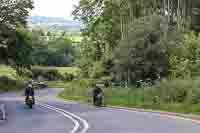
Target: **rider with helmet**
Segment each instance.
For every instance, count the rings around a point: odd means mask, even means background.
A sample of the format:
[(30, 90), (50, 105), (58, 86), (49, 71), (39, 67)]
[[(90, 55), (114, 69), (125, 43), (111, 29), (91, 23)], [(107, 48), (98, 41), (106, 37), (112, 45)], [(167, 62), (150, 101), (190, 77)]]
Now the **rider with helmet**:
[(33, 97), (33, 104), (35, 104), (35, 100), (34, 96), (35, 94), (33, 85), (33, 81), (29, 82), (27, 87), (25, 89), (25, 97), (26, 95), (25, 101), (27, 101), (31, 95), (32, 99)]
[[(97, 83), (95, 86), (95, 87), (93, 91), (93, 101), (94, 105), (98, 105), (96, 104), (98, 103), (102, 104), (103, 100), (103, 97), (104, 93), (102, 87), (100, 83)], [(99, 102), (99, 100), (100, 100), (100, 101)], [(100, 106), (101, 106), (101, 105), (100, 104)]]

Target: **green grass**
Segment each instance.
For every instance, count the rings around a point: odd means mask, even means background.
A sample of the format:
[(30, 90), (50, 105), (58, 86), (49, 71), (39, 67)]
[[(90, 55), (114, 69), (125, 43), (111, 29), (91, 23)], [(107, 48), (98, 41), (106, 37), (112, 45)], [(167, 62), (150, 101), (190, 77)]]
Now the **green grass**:
[(71, 74), (76, 75), (80, 74), (80, 69), (73, 67), (56, 67), (57, 70), (62, 74), (68, 73)]
[(15, 91), (20, 90), (24, 88), (24, 78), (21, 77), (17, 75), (16, 70), (15, 70), (9, 66), (4, 65), (0, 65), (0, 92), (11, 91)]
[(78, 35), (76, 36), (72, 36), (71, 39), (72, 40), (75, 42), (81, 42), (82, 41), (82, 37)]
[[(149, 109), (165, 111), (183, 113), (190, 114), (188, 113), (196, 114), (200, 114), (200, 77), (195, 79), (176, 79), (169, 81), (163, 81), (156, 85), (151, 87), (137, 88), (129, 88), (129, 89), (113, 87), (107, 88), (104, 89), (105, 93), (105, 101), (107, 105), (112, 105), (138, 108)], [(92, 97), (91, 93), (92, 89), (91, 86), (92, 80), (83, 79), (75, 81), (66, 83), (55, 82), (49, 85), (52, 87), (56, 87), (65, 88), (64, 91), (59, 94), (60, 98), (90, 103), (92, 102)]]
[(68, 86), (68, 84), (61, 81), (47, 81), (46, 84), (47, 82), (48, 86), (55, 88), (67, 88)]
[(8, 66), (4, 65), (0, 65), (0, 77), (3, 76), (4, 76), (8, 77), (12, 79), (16, 79), (17, 75), (15, 70), (12, 68)]

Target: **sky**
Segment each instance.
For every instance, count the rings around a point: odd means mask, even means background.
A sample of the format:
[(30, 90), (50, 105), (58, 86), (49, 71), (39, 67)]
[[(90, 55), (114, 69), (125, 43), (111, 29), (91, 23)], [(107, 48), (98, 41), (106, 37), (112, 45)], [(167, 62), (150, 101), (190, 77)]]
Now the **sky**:
[(68, 19), (71, 19), (72, 21), (73, 18), (71, 14), (74, 8), (73, 9), (73, 5), (78, 3), (78, 0), (33, 0), (34, 2), (34, 6), (35, 8), (31, 11), (30, 15), (32, 16), (35, 15), (51, 17), (60, 17)]

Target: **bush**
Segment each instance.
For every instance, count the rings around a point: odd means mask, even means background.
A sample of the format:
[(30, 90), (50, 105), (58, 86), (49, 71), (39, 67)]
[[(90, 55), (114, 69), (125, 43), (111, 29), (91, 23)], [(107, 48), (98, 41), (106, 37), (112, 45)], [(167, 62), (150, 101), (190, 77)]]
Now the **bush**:
[(62, 75), (61, 77), (61, 74), (59, 74), (58, 70), (52, 69), (48, 70), (47, 70), (45, 74), (44, 72), (44, 75), (48, 80), (53, 81), (51, 80), (56, 80), (61, 79)]
[(190, 32), (190, 33), (185, 34), (183, 41), (178, 47), (175, 47), (170, 50), (170, 71), (172, 75), (173, 78), (182, 78), (198, 76), (200, 75), (200, 69), (199, 71), (200, 61), (200, 35), (196, 35), (194, 32)]
[(103, 76), (104, 76), (104, 74), (105, 70), (102, 62), (100, 60), (99, 62), (95, 62), (93, 65), (93, 68), (92, 66), (89, 73), (89, 77), (92, 78), (99, 78)]
[(31, 70), (33, 74), (33, 78), (36, 79), (38, 79), (40, 76), (45, 79), (50, 81), (55, 80), (57, 80), (62, 79), (62, 75), (57, 71), (59, 70), (54, 69), (50, 68), (52, 69), (44, 68), (32, 68), (32, 70)]
[(65, 81), (72, 81), (74, 79), (74, 75), (69, 73), (66, 73), (62, 74), (62, 79)]
[[(134, 107), (150, 109), (162, 110), (175, 112), (188, 113), (199, 113), (200, 109), (199, 105), (200, 103), (200, 77), (195, 79), (182, 79), (164, 80), (152, 86), (144, 86), (140, 88), (127, 88), (115, 87), (109, 86), (111, 87), (104, 88), (105, 96), (105, 100), (106, 104), (113, 105), (117, 105), (130, 107)], [(75, 80), (71, 82), (62, 85), (62, 88), (65, 88), (63, 92), (59, 93), (62, 98), (87, 102), (92, 102), (92, 97), (91, 93), (92, 89), (92, 85), (96, 82), (93, 80), (84, 79), (80, 80)]]
[(83, 79), (79, 80), (74, 80), (71, 82), (65, 83), (63, 84), (59, 83), (55, 83), (52, 85), (48, 84), (52, 87), (58, 87), (65, 88), (64, 91), (63, 91), (58, 95), (64, 98), (68, 98), (73, 100), (77, 100), (77, 99), (81, 100), (82, 99), (86, 100), (86, 102), (91, 101), (91, 93), (93, 88), (91, 87), (93, 87), (93, 83), (95, 83), (95, 81), (93, 80), (86, 79)]
[(110, 76), (106, 76), (108, 77), (101, 77), (101, 79), (100, 79), (103, 83), (105, 86), (105, 87), (109, 87), (112, 86), (112, 79), (114, 79)]
[(32, 78), (32, 76), (33, 76), (31, 71), (28, 70), (23, 68), (23, 69), (17, 71), (17, 76), (25, 78)]
[(24, 88), (25, 86), (23, 82), (21, 81), (17, 81), (4, 76), (3, 76), (1, 77), (0, 78), (0, 91), (6, 91), (19, 90)]

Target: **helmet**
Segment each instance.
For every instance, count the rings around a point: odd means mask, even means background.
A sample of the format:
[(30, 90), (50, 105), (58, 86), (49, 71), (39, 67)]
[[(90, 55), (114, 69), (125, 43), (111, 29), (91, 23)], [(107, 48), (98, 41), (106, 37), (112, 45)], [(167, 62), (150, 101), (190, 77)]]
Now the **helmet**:
[(32, 88), (32, 85), (30, 84), (28, 84), (28, 87)]

